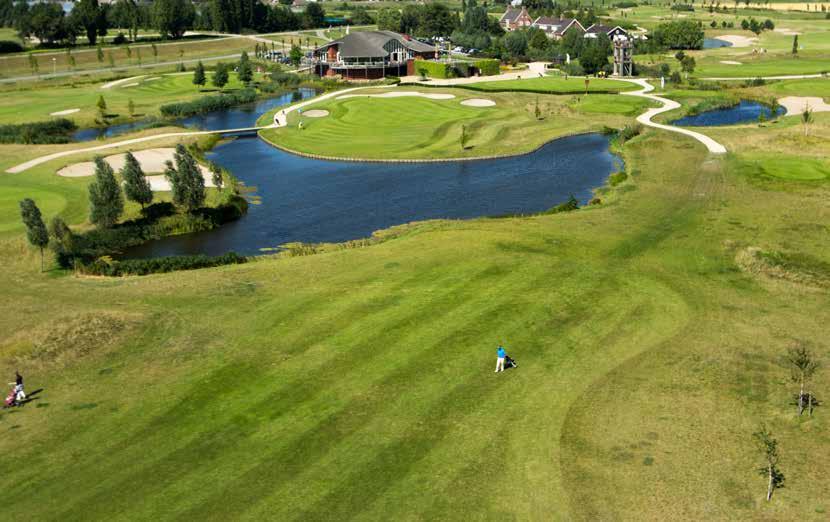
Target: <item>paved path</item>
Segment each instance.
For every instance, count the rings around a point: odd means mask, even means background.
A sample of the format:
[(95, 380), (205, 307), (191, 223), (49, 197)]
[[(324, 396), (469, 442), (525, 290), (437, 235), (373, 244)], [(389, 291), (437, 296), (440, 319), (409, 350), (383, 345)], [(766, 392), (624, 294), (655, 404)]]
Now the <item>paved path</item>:
[(422, 81), (419, 76), (409, 76), (401, 78), (402, 83), (411, 83), (435, 86), (449, 86), (498, 81), (503, 81), (521, 79), (527, 79), (540, 77), (544, 77), (546, 73), (546, 62), (533, 62), (529, 64), (528, 69), (494, 76), (473, 77), (463, 78), (433, 79), (426, 81)]
[(727, 152), (726, 148), (721, 144), (709, 137), (701, 133), (678, 127), (653, 122), (652, 119), (656, 115), (676, 109), (681, 107), (681, 104), (672, 100), (648, 93), (655, 89), (648, 81), (641, 79), (619, 79), (627, 82), (634, 83), (643, 87), (643, 89), (636, 91), (623, 92), (622, 95), (636, 96), (660, 102), (664, 106), (657, 108), (650, 108), (644, 113), (637, 117), (637, 121), (647, 126), (686, 135), (691, 137), (703, 143), (711, 153), (718, 154), (723, 154)]
[(43, 156), (33, 159), (10, 168), (5, 171), (8, 173), (19, 173), (41, 164), (60, 158), (76, 154), (95, 151), (99, 151), (156, 140), (161, 138), (191, 136), (211, 134), (228, 134), (233, 133), (257, 131), (268, 127), (252, 127), (248, 128), (229, 129), (210, 131), (193, 131), (166, 133), (125, 140), (102, 145), (77, 149), (72, 149)]

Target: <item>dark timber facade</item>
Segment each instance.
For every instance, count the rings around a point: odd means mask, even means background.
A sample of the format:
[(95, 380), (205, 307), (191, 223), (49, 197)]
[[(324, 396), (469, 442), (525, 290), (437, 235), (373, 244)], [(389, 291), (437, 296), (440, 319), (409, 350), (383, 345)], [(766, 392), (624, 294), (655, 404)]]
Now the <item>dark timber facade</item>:
[(415, 74), (413, 63), (416, 58), (426, 60), (436, 58), (436, 50), (434, 46), (424, 43), (405, 35), (388, 31), (361, 31), (349, 34), (315, 49), (313, 55), (315, 73), (321, 76), (332, 76), (339, 75), (346, 79), (378, 79), (387, 76), (403, 76)]

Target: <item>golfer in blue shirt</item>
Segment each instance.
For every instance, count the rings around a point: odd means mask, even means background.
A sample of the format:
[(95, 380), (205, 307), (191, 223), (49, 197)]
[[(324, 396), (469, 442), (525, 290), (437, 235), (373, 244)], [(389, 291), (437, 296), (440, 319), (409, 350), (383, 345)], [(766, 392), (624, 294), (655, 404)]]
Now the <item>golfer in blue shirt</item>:
[(497, 351), (497, 363), (495, 372), (504, 371), (506, 352), (503, 347), (499, 344)]

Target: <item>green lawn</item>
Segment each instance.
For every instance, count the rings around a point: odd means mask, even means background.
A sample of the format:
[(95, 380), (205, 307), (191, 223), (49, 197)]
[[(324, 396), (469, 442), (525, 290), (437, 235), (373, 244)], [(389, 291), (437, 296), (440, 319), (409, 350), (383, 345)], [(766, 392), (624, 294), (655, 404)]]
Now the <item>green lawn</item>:
[[(159, 116), (158, 108), (163, 104), (195, 98), (202, 95), (218, 93), (210, 84), (211, 72), (207, 71), (208, 84), (202, 92), (192, 82), (192, 73), (160, 76), (147, 74), (142, 78), (125, 82), (107, 89), (102, 89), (103, 83), (84, 83), (68, 86), (52, 87), (7, 89), (0, 93), (0, 124), (26, 122), (52, 119), (51, 113), (75, 108), (82, 109), (75, 113), (63, 116), (74, 120), (81, 127), (93, 125), (97, 114), (97, 103), (99, 96), (103, 96), (107, 104), (107, 112), (117, 119), (124, 120), (129, 119), (128, 102), (133, 99), (136, 114), (142, 116)], [(230, 73), (230, 81), (225, 90), (239, 89), (243, 86), (237, 81), (235, 73)]]
[[(466, 85), (465, 87), (489, 91), (526, 91), (555, 94), (570, 93), (582, 93), (586, 91), (585, 80), (580, 77), (571, 77), (567, 78), (558, 76), (546, 76), (542, 78), (526, 78), (528, 79), (483, 82)], [(611, 79), (590, 78), (588, 86), (588, 92), (619, 92), (639, 89), (638, 85)]]
[(822, 78), (820, 79), (794, 80), (790, 80), (772, 83), (768, 86), (769, 90), (781, 96), (816, 96), (824, 98), (830, 98), (830, 78)]
[[(483, 97), (468, 90), (454, 89), (425, 89), (427, 94), (446, 93), (457, 95), (453, 100), (434, 100), (414, 97), (398, 98), (381, 98), (359, 97), (341, 100), (328, 99), (305, 109), (329, 110), (329, 116), (322, 118), (307, 118), (291, 112), (288, 127), (261, 131), (266, 139), (290, 150), (326, 156), (385, 159), (424, 159), (442, 157), (467, 157), (512, 154), (529, 151), (558, 136), (601, 129), (604, 125), (621, 127), (632, 120), (628, 117), (641, 112), (650, 103), (646, 100), (617, 95), (561, 96), (542, 96), (518, 93), (487, 93), (484, 97), (496, 101), (496, 106), (481, 108), (460, 105), (462, 99)], [(460, 140), (463, 125), (467, 138), (466, 148), (462, 149)], [(535, 114), (537, 103), (541, 119), (536, 119)], [(297, 125), (301, 119), (304, 127), (301, 131)], [(382, 91), (373, 90), (366, 93), (376, 94)]]
[[(109, 55), (113, 56), (114, 67), (124, 70), (140, 64), (146, 65), (161, 62), (196, 59), (217, 56), (223, 56), (237, 54), (244, 50), (252, 52), (256, 43), (253, 39), (242, 37), (203, 40), (162, 43), (155, 44), (159, 56), (154, 56), (151, 44), (136, 44), (128, 46), (113, 47), (105, 49), (103, 61), (98, 61), (96, 48), (80, 48), (70, 51), (75, 60), (75, 67), (71, 67), (69, 57), (63, 50), (38, 52), (33, 54), (38, 64), (39, 73), (44, 74), (54, 72), (77, 71), (79, 76), (89, 69), (109, 68)], [(6, 77), (27, 76), (33, 74), (27, 54), (0, 56), (0, 78)], [(127, 47), (130, 47), (130, 57), (127, 56)]]
[[(827, 53), (801, 53), (795, 58), (787, 54), (747, 55), (735, 57), (719, 56), (706, 58), (699, 61), (694, 73), (695, 77), (747, 77), (816, 74), (830, 70), (830, 65), (827, 58)], [(721, 61), (738, 61), (741, 65), (727, 64), (721, 63)]]
[[(43, 387), (38, 399), (20, 411), (1, 411), (4, 511), (10, 518), (84, 520), (229, 518), (254, 520), (501, 519), (589, 520), (646, 519), (818, 519), (828, 508), (828, 423), (823, 409), (799, 419), (788, 399), (795, 389), (778, 360), (796, 337), (826, 354), (827, 292), (742, 271), (734, 259), (747, 245), (829, 260), (825, 217), (828, 184), (775, 186), (733, 172), (730, 159), (710, 158), (697, 142), (669, 133), (649, 132), (625, 145), (624, 154), (632, 178), (614, 191), (599, 194), (608, 204), (567, 214), (519, 218), (434, 222), (399, 228), (382, 245), (208, 270), (114, 280), (37, 273), (37, 254), (26, 248), (19, 227), (0, 227), (0, 257), (10, 283), (0, 295), (0, 374), (22, 369), (30, 392)], [(45, 190), (72, 202), (84, 196), (86, 181), (57, 178), (54, 163), (22, 174), (0, 176), (0, 194), (11, 188), (40, 199)], [(765, 421), (779, 440), (787, 483), (767, 504), (750, 433)], [(503, 341), (520, 369), (493, 375), (495, 345)], [(44, 151), (4, 145), (0, 168)], [(16, 221), (14, 195), (2, 202), (1, 222)], [(778, 128), (748, 128), (746, 140), (760, 141)], [(76, 203), (62, 212), (72, 224), (84, 218)], [(818, 373), (815, 390), (830, 386), (830, 372)], [(790, 147), (814, 144), (794, 133)], [(818, 139), (829, 129), (822, 119), (813, 132)], [(47, 219), (58, 209), (50, 202)]]

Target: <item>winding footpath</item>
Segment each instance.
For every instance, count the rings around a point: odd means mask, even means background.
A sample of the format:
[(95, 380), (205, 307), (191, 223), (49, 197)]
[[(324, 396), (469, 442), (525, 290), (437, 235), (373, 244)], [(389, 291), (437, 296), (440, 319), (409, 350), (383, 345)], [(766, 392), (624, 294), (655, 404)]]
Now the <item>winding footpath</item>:
[[(313, 104), (354, 91), (376, 88), (390, 88), (391, 86), (382, 85), (370, 87), (363, 86), (333, 91), (287, 107), (276, 112), (271, 125), (256, 127), (207, 131), (191, 131), (166, 133), (125, 140), (86, 148), (66, 150), (38, 157), (7, 169), (6, 173), (19, 173), (41, 164), (57, 159), (75, 154), (112, 149), (165, 138), (215, 134), (225, 134), (266, 129), (277, 127), (283, 127), (287, 125), (288, 114)], [(645, 98), (661, 103), (662, 107), (649, 109), (636, 118), (643, 125), (689, 136), (704, 144), (711, 153), (722, 154), (727, 152), (725, 147), (711, 138), (701, 133), (669, 125), (653, 122), (652, 118), (656, 115), (682, 107), (678, 102), (649, 93), (654, 90), (653, 86), (644, 79), (621, 79), (642, 86), (641, 90), (621, 93), (620, 94)]]
[(664, 105), (658, 108), (651, 108), (637, 117), (637, 121), (642, 124), (651, 127), (682, 134), (689, 136), (697, 140), (706, 146), (710, 153), (717, 154), (723, 154), (727, 152), (724, 146), (713, 139), (701, 133), (674, 126), (657, 123), (652, 121), (653, 117), (659, 114), (680, 108), (681, 104), (675, 101), (652, 94), (647, 94), (655, 89), (647, 80), (641, 79), (624, 79), (623, 81), (634, 83), (643, 87), (643, 89), (636, 91), (624, 92), (620, 94), (640, 97), (656, 101)]

